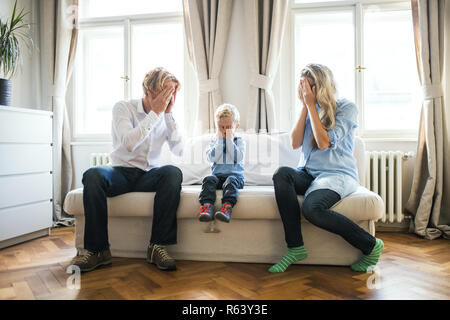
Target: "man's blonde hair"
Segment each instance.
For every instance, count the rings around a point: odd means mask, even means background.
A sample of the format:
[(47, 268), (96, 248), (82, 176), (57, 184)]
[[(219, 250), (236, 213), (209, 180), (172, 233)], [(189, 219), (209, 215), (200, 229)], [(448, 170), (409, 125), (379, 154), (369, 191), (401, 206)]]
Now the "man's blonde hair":
[(226, 117), (230, 117), (233, 119), (233, 123), (235, 124), (239, 124), (240, 122), (240, 115), (238, 110), (234, 105), (230, 104), (224, 103), (217, 108), (215, 113), (216, 123), (220, 120), (220, 118)]
[(163, 89), (164, 84), (167, 80), (175, 82), (179, 86), (180, 84), (179, 80), (175, 76), (165, 69), (161, 67), (157, 67), (146, 74), (142, 84), (144, 95), (147, 96), (149, 90), (156, 93)]

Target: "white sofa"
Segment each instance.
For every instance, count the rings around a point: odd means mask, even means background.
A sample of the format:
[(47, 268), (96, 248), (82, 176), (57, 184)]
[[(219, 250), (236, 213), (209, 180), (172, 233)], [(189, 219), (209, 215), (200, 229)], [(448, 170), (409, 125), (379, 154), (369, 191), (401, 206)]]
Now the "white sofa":
[[(187, 260), (238, 262), (276, 263), (286, 251), (283, 228), (275, 200), (272, 181), (272, 174), (281, 165), (296, 167), (301, 152), (290, 148), (289, 138), (288, 134), (270, 135), (258, 135), (242, 134), (247, 144), (245, 163), (246, 186), (240, 192), (238, 203), (233, 209), (232, 219), (229, 224), (217, 221), (211, 224), (198, 221), (196, 217), (199, 210), (198, 196), (200, 192), (202, 178), (210, 173), (210, 165), (205, 161), (204, 152), (209, 143), (210, 136), (206, 135), (185, 141), (185, 155), (180, 159), (171, 156), (167, 148), (162, 151), (161, 164), (174, 164), (183, 171), (183, 184), (178, 212), (178, 244), (167, 248), (174, 259)], [(151, 229), (154, 193), (133, 192), (108, 199), (108, 229), (112, 255), (118, 257), (144, 258), (150, 235)], [(302, 217), (302, 230), (305, 246), (308, 252), (308, 258), (298, 263), (303, 264), (349, 265), (357, 261), (363, 254), (339, 236), (316, 227)], [(335, 204), (333, 210), (342, 213), (371, 234), (375, 234), (375, 221), (381, 218), (384, 208), (382, 197), (361, 186), (356, 192)], [(65, 199), (64, 209), (76, 218), (76, 247), (79, 251), (83, 250), (84, 223), (84, 213), (81, 187), (70, 192)], [(364, 145), (361, 139), (356, 138), (354, 154), (357, 161), (359, 176), (364, 178)], [(222, 191), (218, 189), (216, 206), (220, 205)], [(298, 196), (300, 204), (304, 197)]]

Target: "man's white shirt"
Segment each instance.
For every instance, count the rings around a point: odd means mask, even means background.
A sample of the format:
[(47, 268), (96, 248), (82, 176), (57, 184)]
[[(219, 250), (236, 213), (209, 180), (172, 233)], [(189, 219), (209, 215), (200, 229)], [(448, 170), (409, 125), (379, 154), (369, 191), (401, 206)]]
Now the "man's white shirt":
[(178, 132), (177, 124), (171, 113), (162, 113), (158, 116), (153, 110), (146, 114), (143, 107), (142, 99), (135, 99), (128, 101), (121, 101), (115, 104), (112, 113), (112, 128), (113, 150), (110, 156), (112, 166), (135, 167), (147, 171), (155, 167), (160, 166), (159, 160), (163, 144), (167, 141), (173, 154), (181, 157), (183, 150), (183, 146), (182, 135)]

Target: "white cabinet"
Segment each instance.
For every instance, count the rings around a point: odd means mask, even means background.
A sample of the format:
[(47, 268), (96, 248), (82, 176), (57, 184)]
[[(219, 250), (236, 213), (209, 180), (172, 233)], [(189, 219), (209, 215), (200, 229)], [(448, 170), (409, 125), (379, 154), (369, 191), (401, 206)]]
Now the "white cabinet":
[(0, 106), (0, 248), (8, 246), (44, 235), (48, 235), (52, 222), (53, 209), (52, 200), (53, 184), (52, 179), (52, 112)]

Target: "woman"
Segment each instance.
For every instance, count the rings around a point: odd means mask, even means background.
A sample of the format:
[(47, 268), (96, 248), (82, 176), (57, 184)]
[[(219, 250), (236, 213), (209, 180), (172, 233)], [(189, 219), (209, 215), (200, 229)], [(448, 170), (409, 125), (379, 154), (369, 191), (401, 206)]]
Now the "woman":
[(325, 66), (318, 64), (309, 64), (301, 71), (301, 78), (298, 89), (298, 97), (302, 105), (302, 110), (298, 121), (291, 134), (292, 147), (296, 149), (302, 147), (299, 168), (281, 167), (275, 172), (273, 177), (276, 199), (283, 224), (288, 251), (280, 261), (269, 269), (270, 273), (284, 272), (290, 264), (305, 259), (307, 255), (302, 238), (300, 218), (300, 210), (297, 194), (304, 195), (301, 211), (306, 219), (313, 224), (330, 232), (338, 234), (355, 247), (361, 250), (364, 255), (362, 259), (350, 267), (356, 271), (366, 271), (369, 266), (374, 266), (378, 261), (384, 246), (383, 242), (371, 235), (345, 216), (330, 209), (334, 204), (355, 191), (359, 185), (355, 158), (353, 156), (354, 131), (357, 126), (357, 117), (358, 111), (355, 104), (345, 99), (335, 101), (336, 88), (332, 72)]

